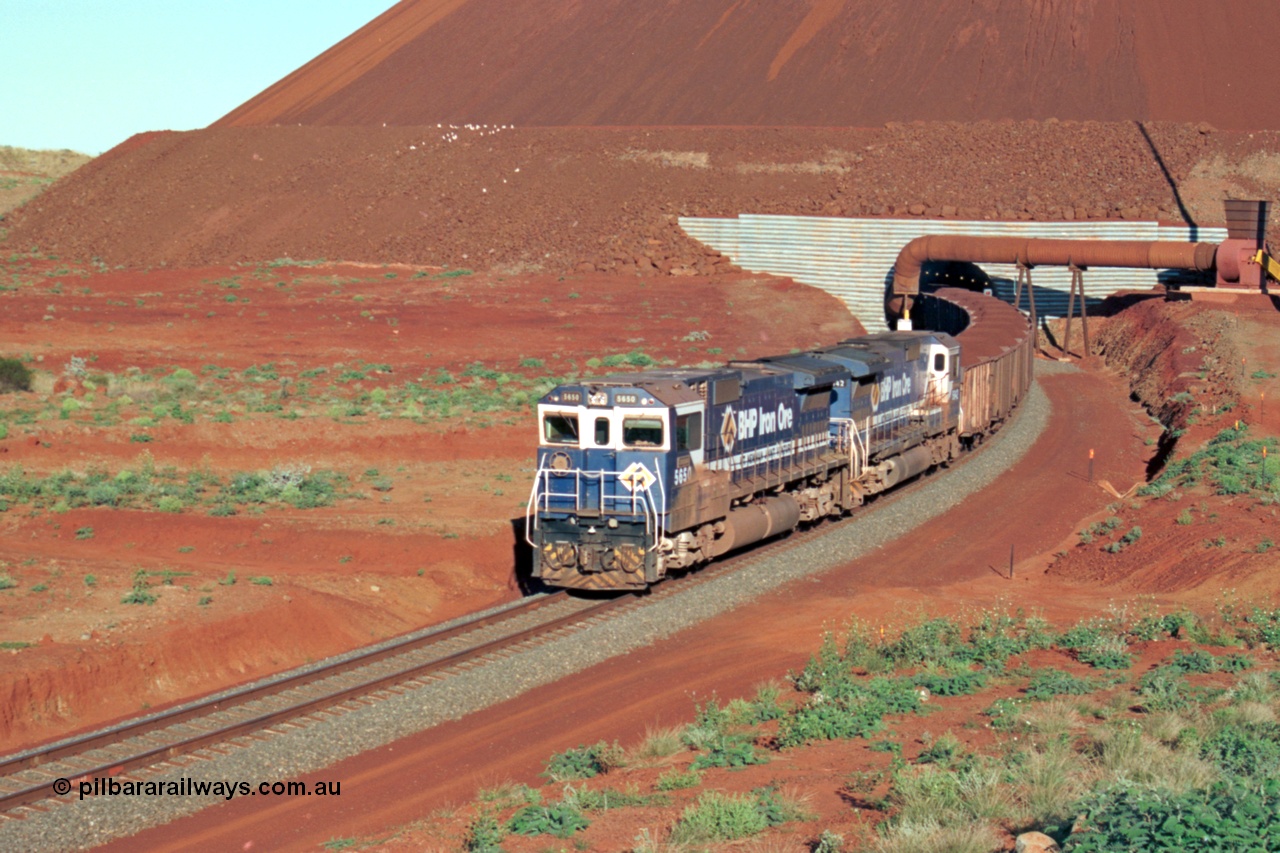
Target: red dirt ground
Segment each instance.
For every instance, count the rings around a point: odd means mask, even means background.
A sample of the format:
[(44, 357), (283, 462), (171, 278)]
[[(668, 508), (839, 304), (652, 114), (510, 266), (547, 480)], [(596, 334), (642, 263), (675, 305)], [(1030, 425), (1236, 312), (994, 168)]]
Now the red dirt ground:
[[(727, 276), (709, 279), (656, 278), (620, 291), (616, 279), (587, 274), (564, 277), (441, 276), (440, 271), (358, 266), (221, 268), (143, 273), (94, 271), (51, 262), (22, 260), (5, 263), (11, 288), (1, 292), (10, 352), (30, 354), (38, 367), (36, 393), (0, 395), (8, 439), (0, 440), (0, 472), (117, 471), (151, 466), (220, 476), (298, 463), (345, 474), (364, 499), (304, 510), (278, 505), (211, 518), (207, 502), (176, 513), (102, 507), (62, 510), (15, 502), (0, 517), (0, 573), (17, 585), (0, 593), (1, 642), (36, 645), (11, 651), (0, 674), (0, 751), (235, 683), (514, 598), (512, 517), (522, 516), (532, 453), (527, 408), (509, 407), (477, 414), (413, 411), (399, 396), (408, 381), (439, 390), (464, 385), (495, 389), (473, 366), (502, 371), (511, 389), (538, 378), (593, 370), (587, 359), (637, 351), (683, 364), (786, 351), (861, 333), (840, 303), (819, 291), (782, 280)], [(200, 384), (181, 397), (193, 423), (154, 414), (154, 405), (169, 406), (164, 375), (188, 368)], [(149, 608), (120, 603), (138, 569), (148, 570), (159, 601)], [(73, 381), (63, 374), (73, 357), (86, 358), (87, 376)], [(343, 381), (340, 374), (364, 366), (365, 379)], [(458, 378), (451, 386), (438, 384), (441, 370)], [(279, 378), (253, 376), (268, 364)]]
[[(1045, 378), (1044, 386), (1055, 408), (1051, 424), (1029, 454), (1005, 475), (969, 501), (891, 545), (818, 579), (792, 584), (778, 594), (524, 696), (316, 773), (315, 779), (344, 780), (343, 799), (335, 814), (319, 813), (304, 799), (270, 802), (234, 801), (105, 849), (180, 850), (194, 844), (227, 849), (311, 849), (335, 837), (396, 838), (376, 848), (390, 850), (451, 849), (459, 843), (466, 818), (450, 822), (451, 808), (474, 798), (476, 790), (510, 780), (534, 784), (547, 756), (575, 744), (617, 739), (629, 747), (643, 739), (646, 729), (688, 722), (695, 701), (749, 695), (762, 680), (800, 667), (816, 646), (821, 630), (839, 628), (851, 615), (892, 630), (926, 616), (1022, 607), (1064, 626), (1102, 613), (1107, 606), (1212, 609), (1223, 588), (1217, 583), (1186, 584), (1187, 570), (1177, 579), (1150, 574), (1140, 586), (1070, 579), (1048, 568), (1062, 542), (1073, 539), (1080, 520), (1102, 511), (1113, 498), (1085, 477), (1089, 447), (1101, 449), (1095, 461), (1097, 478), (1126, 483), (1141, 479), (1159, 429), (1127, 397), (1126, 381), (1095, 363), (1091, 372)], [(818, 820), (790, 831), (777, 849), (798, 849), (821, 828), (854, 833), (866, 827), (838, 792), (849, 772), (885, 764), (857, 742), (795, 751), (766, 766), (716, 776), (715, 787), (742, 792), (778, 779), (808, 792)], [(640, 826), (660, 827), (677, 817), (679, 808), (641, 814), (588, 832), (584, 842), (593, 850), (627, 850)], [(948, 714), (894, 725), (910, 738), (956, 730), (977, 711), (976, 700), (958, 702)], [(1247, 595), (1275, 602), (1280, 581), (1256, 570)], [(655, 771), (639, 771), (609, 784), (638, 784), (645, 791)], [(1005, 577), (1010, 545), (1020, 554), (1013, 581)], [(962, 737), (971, 744), (991, 735), (965, 729)], [(512, 838), (512, 850), (536, 850), (540, 846)], [(567, 717), (576, 721), (571, 733), (563, 728)], [(1152, 553), (1124, 558), (1148, 562)], [(1151, 648), (1152, 660), (1169, 651)]]
[(433, 125), (438, 122), (565, 126), (595, 125), (864, 126), (910, 120), (1058, 119), (1207, 121), (1229, 129), (1280, 128), (1280, 120), (1259, 105), (1280, 100), (1280, 80), (1267, 63), (1280, 22), (1280, 9), (1265, 0), (1146, 2), (1139, 0), (1000, 0), (934, 2), (923, 14), (918, 0), (790, 2), (786, 0), (703, 0), (697, 3), (537, 0), (513, 5), (502, 0), (406, 0), (223, 118), (219, 125)]
[[(1146, 219), (1221, 224), (1223, 198), (1280, 198), (1280, 132), (1230, 133), (1177, 124), (1145, 125), (1122, 123), (1046, 121), (911, 124), (871, 129), (727, 128), (521, 128), (494, 136), (460, 129), (458, 141), (447, 141), (432, 127), (242, 127), (139, 135), (90, 163), (7, 217), (8, 237), (0, 246), (144, 268), (256, 263), (282, 257), (463, 267), (507, 273), (600, 270), (631, 276), (713, 271), (717, 259), (677, 228), (680, 215), (733, 216), (743, 213), (1023, 220)], [(1280, 217), (1273, 217), (1272, 242), (1280, 245)], [(1162, 164), (1180, 188), (1174, 194)]]
[[(520, 512), (528, 477), (529, 432), (517, 410), (448, 416), (411, 398), (469, 384), (486, 401), (601, 358), (636, 352), (684, 363), (757, 355), (834, 340), (855, 330), (843, 308), (816, 290), (743, 276), (680, 232), (677, 216), (753, 213), (991, 219), (1151, 219), (1219, 224), (1223, 197), (1280, 198), (1280, 123), (1260, 105), (1278, 100), (1280, 79), (1264, 66), (1280, 8), (1258, 0), (1211, 4), (1027, 0), (938, 3), (923, 17), (916, 2), (716, 0), (704, 4), (536, 1), (513, 10), (492, 0), (407, 1), (205, 131), (138, 134), (7, 216), (1, 233), (5, 355), (30, 354), (43, 369), (36, 395), (1, 396), (0, 473), (166, 468), (221, 478), (298, 462), (339, 472), (363, 498), (305, 511), (274, 505), (211, 518), (208, 502), (176, 512), (12, 506), (0, 518), (0, 553), (2, 642), (17, 644), (0, 675), (0, 750), (210, 690), (513, 597), (510, 519)], [(1228, 583), (1248, 596), (1275, 601), (1274, 563), (1255, 551), (1266, 510), (1200, 495), (1191, 532), (1170, 520), (1172, 503), (1119, 501), (1082, 476), (1092, 446), (1098, 474), (1123, 491), (1143, 476), (1159, 430), (1126, 401), (1131, 388), (1094, 362), (1086, 374), (1047, 379), (1056, 419), (1029, 457), (980, 496), (874, 556), (577, 677), (318, 774), (348, 782), (340, 809), (323, 815), (287, 800), (255, 813), (241, 800), (114, 847), (297, 849), (414, 820), (509, 777), (531, 781), (549, 753), (603, 737), (635, 743), (646, 726), (687, 721), (694, 696), (733, 696), (804, 661), (823, 623), (1010, 604), (1069, 621), (1117, 600), (1210, 606)], [(1271, 435), (1280, 432), (1280, 403), (1262, 412), (1275, 382), (1247, 378), (1256, 366), (1280, 374), (1273, 311), (1140, 306), (1107, 321), (1106, 352), (1148, 405), (1185, 429), (1181, 453), (1225, 423), (1223, 401)], [(833, 827), (857, 823), (831, 780), (868, 759), (845, 751), (808, 750), (793, 769)], [(1148, 529), (1139, 546), (1115, 555), (1077, 546), (1080, 528), (1113, 512)], [(120, 602), (140, 568), (160, 600), (150, 608)], [(190, 369), (194, 386), (171, 412), (174, 368)], [(601, 849), (630, 843), (624, 827), (588, 841)], [(547, 722), (570, 709), (581, 724), (570, 734)], [(437, 838), (408, 836), (392, 849), (435, 848)], [(1019, 556), (1015, 581), (1000, 578), (1011, 543)], [(273, 263), (282, 258), (349, 262), (307, 267)], [(89, 359), (80, 378), (63, 376), (73, 356)], [(1227, 549), (1194, 549), (1211, 529)], [(1246, 378), (1229, 383), (1237, 355), (1246, 359)], [(1166, 412), (1181, 391), (1197, 403)]]

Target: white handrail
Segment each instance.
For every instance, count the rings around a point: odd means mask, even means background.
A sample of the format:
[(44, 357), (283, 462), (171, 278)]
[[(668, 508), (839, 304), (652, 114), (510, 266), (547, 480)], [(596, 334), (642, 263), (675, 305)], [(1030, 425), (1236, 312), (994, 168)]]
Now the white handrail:
[[(624, 472), (598, 470), (594, 471), (579, 469), (554, 469), (543, 466), (536, 471), (526, 509), (525, 538), (527, 544), (533, 546), (532, 532), (538, 528), (539, 512), (550, 511), (552, 498), (572, 499), (572, 508), (567, 506), (557, 511), (580, 512), (585, 508), (603, 515), (644, 514), (647, 533), (654, 533), (654, 543), (649, 550), (656, 550), (665, 534), (664, 519), (666, 508), (665, 488), (661, 476), (657, 476), (658, 494), (655, 502), (651, 486), (635, 486), (626, 496), (606, 494), (608, 480), (620, 478)], [(583, 480), (599, 480), (598, 503), (584, 508)], [(573, 477), (573, 491), (555, 492), (550, 489), (551, 477), (562, 480)], [(619, 506), (629, 507), (629, 513), (620, 512)]]

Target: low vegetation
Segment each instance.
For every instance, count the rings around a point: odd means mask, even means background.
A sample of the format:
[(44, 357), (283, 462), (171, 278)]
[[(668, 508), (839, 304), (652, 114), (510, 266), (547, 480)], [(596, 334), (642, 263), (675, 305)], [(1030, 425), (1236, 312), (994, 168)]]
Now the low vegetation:
[[(234, 473), (223, 478), (207, 471), (194, 470), (183, 473), (173, 466), (157, 467), (146, 455), (139, 466), (113, 472), (94, 468), (86, 472), (64, 471), (44, 476), (30, 473), (17, 466), (0, 473), (0, 513), (15, 505), (28, 505), (57, 513), (84, 507), (137, 508), (172, 513), (202, 509), (212, 515), (233, 515), (240, 509), (252, 506), (287, 505), (301, 510), (329, 505), (339, 499), (364, 496), (350, 489), (345, 475), (329, 471), (312, 472), (308, 466), (278, 466), (268, 471)], [(85, 528), (76, 535), (86, 539), (93, 535), (92, 528)]]
[(1207, 446), (1189, 456), (1169, 463), (1159, 478), (1139, 490), (1140, 494), (1162, 497), (1171, 494), (1174, 490), (1189, 488), (1203, 483), (1218, 495), (1252, 494), (1269, 503), (1273, 503), (1280, 498), (1279, 486), (1280, 460), (1275, 458), (1278, 444), (1274, 437), (1252, 438), (1246, 423), (1222, 431), (1208, 442)]
[[(964, 622), (941, 618), (922, 620), (888, 639), (857, 622), (839, 636), (830, 633), (786, 689), (767, 684), (751, 699), (700, 702), (683, 731), (652, 730), (632, 752), (605, 741), (551, 756), (545, 774), (552, 791), (513, 786), (481, 793), (464, 836), (465, 849), (497, 851), (515, 835), (541, 834), (573, 840), (574, 849), (592, 849), (591, 833), (607, 808), (633, 810), (625, 825), (641, 824), (632, 851), (691, 851), (766, 834), (777, 827), (815, 851), (988, 851), (1008, 844), (1012, 836), (1035, 828), (1055, 838), (1065, 851), (1267, 849), (1280, 834), (1280, 680), (1274, 652), (1280, 647), (1280, 610), (1226, 604), (1207, 619), (1187, 611), (1133, 615), (1122, 609), (1060, 630), (1030, 615), (984, 612)], [(857, 808), (836, 827), (819, 824), (802, 789), (785, 783), (786, 771), (766, 787), (740, 785), (733, 774), (805, 750), (833, 740), (864, 743), (870, 768), (849, 773), (841, 796)], [(906, 720), (939, 714), (971, 694), (987, 705), (985, 713), (936, 735), (901, 736)], [(1031, 657), (1054, 665), (1028, 666)]]

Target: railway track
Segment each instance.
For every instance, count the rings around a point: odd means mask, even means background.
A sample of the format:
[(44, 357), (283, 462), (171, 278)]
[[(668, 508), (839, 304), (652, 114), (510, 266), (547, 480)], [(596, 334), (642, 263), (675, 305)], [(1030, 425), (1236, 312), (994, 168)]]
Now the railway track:
[[(544, 593), (445, 627), (420, 631), (167, 710), (0, 758), (0, 819), (22, 818), (30, 809), (47, 810), (74, 798), (77, 780), (110, 777), (125, 780), (170, 767), (173, 759), (213, 748), (244, 748), (287, 729), (303, 727), (322, 716), (338, 714), (416, 688), (504, 656), (531, 648), (613, 615), (615, 611), (661, 600), (833, 530), (832, 525), (820, 525), (762, 545), (657, 588), (647, 594), (598, 599), (574, 597), (563, 592)], [(925, 477), (876, 502), (877, 507), (887, 505), (925, 485)], [(61, 779), (73, 784), (60, 796), (52, 786)]]
[[(306, 727), (531, 649), (620, 615), (622, 611), (648, 606), (775, 556), (783, 551), (840, 530), (840, 525), (823, 523), (759, 545), (643, 594), (604, 599), (576, 597), (560, 592), (538, 594), (482, 614), (387, 641), (160, 712), (0, 758), (0, 823), (58, 809), (76, 799), (76, 781), (98, 777), (138, 781), (177, 766), (175, 759), (195, 762), (252, 746), (286, 732)], [(887, 509), (938, 479), (925, 476), (873, 501), (863, 512)], [(956, 470), (983, 454), (971, 453), (951, 467)], [(58, 779), (72, 783), (62, 795), (52, 789)]]
[(614, 608), (627, 605), (627, 599), (592, 600), (551, 593), (521, 600), (504, 608), (439, 629), (424, 630), (154, 714), (0, 758), (0, 816), (19, 817), (35, 803), (46, 808), (71, 797), (57, 795), (52, 787), (59, 780), (71, 782), (84, 778), (104, 777), (131, 778), (130, 772), (167, 766), (172, 759), (244, 738), (261, 740), (285, 728), (302, 727), (319, 715), (329, 715), (377, 701), (380, 697), (413, 689), (483, 663), (493, 657), (526, 649), (566, 633)]

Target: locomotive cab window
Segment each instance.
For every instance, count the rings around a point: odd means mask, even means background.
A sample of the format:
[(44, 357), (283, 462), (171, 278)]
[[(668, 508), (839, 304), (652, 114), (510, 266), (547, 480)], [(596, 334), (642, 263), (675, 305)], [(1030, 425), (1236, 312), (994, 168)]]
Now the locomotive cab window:
[(675, 429), (677, 448), (681, 450), (700, 450), (702, 446), (702, 413), (691, 413), (677, 416)]
[(643, 447), (662, 447), (664, 437), (664, 423), (661, 417), (630, 417), (623, 420), (623, 444), (628, 448)]
[(947, 366), (947, 356), (943, 353), (935, 353), (934, 360), (933, 371), (940, 374), (946, 372)]
[(594, 442), (597, 447), (608, 447), (610, 440), (610, 422), (608, 418), (604, 417), (596, 417), (594, 425)]
[(577, 445), (579, 441), (578, 417), (574, 414), (562, 413), (549, 413), (544, 417), (543, 428), (543, 437), (548, 444)]

